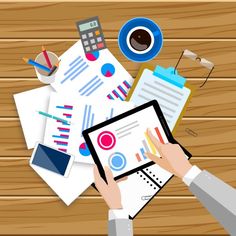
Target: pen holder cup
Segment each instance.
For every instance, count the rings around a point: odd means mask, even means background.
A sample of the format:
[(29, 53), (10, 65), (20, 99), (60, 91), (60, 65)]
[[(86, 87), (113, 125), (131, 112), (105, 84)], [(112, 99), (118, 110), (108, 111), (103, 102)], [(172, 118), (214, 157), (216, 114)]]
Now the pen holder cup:
[[(51, 74), (53, 75), (48, 76), (49, 73), (39, 68), (35, 67), (36, 74), (38, 78), (42, 83), (49, 84), (53, 83), (55, 80), (56, 73), (58, 69), (58, 68)], [(50, 61), (53, 67), (56, 63), (58, 63), (59, 59), (56, 54), (52, 53), (54, 52), (47, 51), (48, 56)], [(48, 67), (46, 60), (42, 51), (40, 54), (38, 54), (35, 60), (36, 62), (45, 66)]]

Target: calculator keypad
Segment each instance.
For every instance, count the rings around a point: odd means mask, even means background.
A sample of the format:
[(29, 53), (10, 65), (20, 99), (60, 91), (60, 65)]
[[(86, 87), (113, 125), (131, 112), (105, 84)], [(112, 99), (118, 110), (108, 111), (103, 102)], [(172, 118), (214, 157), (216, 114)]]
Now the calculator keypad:
[(84, 46), (90, 45), (89, 44), (89, 42), (88, 41), (84, 41)]
[(87, 37), (86, 33), (85, 35), (84, 33), (82, 36), (82, 39), (86, 39)]
[(105, 45), (102, 37), (101, 36), (101, 32), (98, 30), (93, 31), (95, 32), (90, 32), (82, 34), (81, 36), (83, 45), (86, 53), (91, 52), (94, 50), (101, 49), (105, 48)]

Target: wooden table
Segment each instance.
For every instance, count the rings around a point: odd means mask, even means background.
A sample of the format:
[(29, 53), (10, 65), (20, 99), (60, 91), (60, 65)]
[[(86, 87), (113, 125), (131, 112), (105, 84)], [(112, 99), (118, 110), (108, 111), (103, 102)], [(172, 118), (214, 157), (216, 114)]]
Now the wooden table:
[[(122, 55), (118, 48), (117, 37), (119, 29), (127, 20), (137, 16), (149, 17), (158, 23), (164, 32), (164, 45), (160, 55), (150, 63), (154, 65), (158, 64), (167, 67), (175, 64), (182, 50), (189, 49), (193, 51), (215, 63), (215, 68), (210, 79), (202, 89), (198, 86), (203, 82), (202, 71), (191, 65), (184, 73), (190, 83), (196, 87), (196, 91), (175, 135), (178, 140), (193, 154), (192, 163), (211, 172), (232, 186), (236, 187), (236, 6), (236, 2), (178, 1), (167, 2), (163, 1), (118, 2), (110, 0), (110, 2), (49, 1), (41, 2), (28, 1), (24, 3), (17, 1), (0, 1), (0, 156), (0, 234), (23, 235), (107, 235), (107, 214), (108, 208), (98, 193), (90, 187), (71, 207), (66, 207), (50, 189), (27, 164), (32, 150), (27, 150), (12, 94), (43, 86), (36, 78), (33, 68), (22, 61), (23, 55), (33, 59), (41, 49), (41, 44), (60, 55), (78, 40), (78, 34), (75, 24), (77, 20), (99, 15), (109, 49), (114, 54), (134, 78), (140, 65), (129, 61)], [(173, 179), (160, 193), (138, 216), (134, 221), (134, 231), (136, 235), (227, 235), (225, 231), (188, 190), (186, 186), (177, 178)], [(196, 137), (189, 135), (186, 131), (186, 127), (197, 133)]]

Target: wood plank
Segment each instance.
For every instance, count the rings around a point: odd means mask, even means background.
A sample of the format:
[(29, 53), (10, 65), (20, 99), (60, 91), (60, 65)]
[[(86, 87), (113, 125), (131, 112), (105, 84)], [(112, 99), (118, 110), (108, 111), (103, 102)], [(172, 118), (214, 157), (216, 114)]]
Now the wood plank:
[(106, 38), (116, 38), (119, 30), (126, 21), (134, 17), (141, 16), (148, 17), (152, 19), (161, 26), (165, 38), (236, 38), (236, 33), (235, 29), (236, 21), (236, 3), (223, 3), (176, 2), (159, 3), (155, 2), (123, 2), (121, 5), (119, 2), (95, 3), (72, 3), (74, 2), (62, 3), (9, 3), (5, 2), (0, 4), (0, 15), (1, 27), (0, 25), (1, 38), (78, 38), (78, 33), (75, 26), (75, 22), (93, 16), (99, 15)]
[[(209, 119), (194, 119), (189, 120), (183, 119), (176, 132), (175, 136), (178, 141), (183, 145), (191, 152), (193, 156), (207, 156), (211, 157), (218, 156), (235, 156), (236, 150), (236, 119), (217, 120)], [(22, 130), (18, 119), (7, 119), (2, 118), (0, 121), (0, 157), (23, 157), (31, 155), (32, 150), (27, 150), (24, 139)], [(196, 133), (196, 137), (189, 134), (186, 130), (187, 128), (191, 130)]]
[[(1, 181), (0, 190), (0, 196), (55, 196), (55, 194), (47, 185), (31, 168), (28, 163), (30, 159), (8, 159), (10, 160), (0, 158), (0, 177)], [(228, 159), (227, 157), (220, 159), (216, 159), (212, 158), (211, 160), (203, 159), (200, 160), (193, 157), (191, 161), (192, 164), (199, 166), (199, 168), (207, 170), (221, 179), (232, 186), (236, 188), (236, 157), (233, 159)], [(175, 177), (174, 177), (157, 196), (192, 196), (192, 194), (181, 180)], [(100, 195), (94, 188), (90, 187), (81, 196), (98, 196)]]
[[(207, 83), (203, 88), (199, 88), (199, 85), (204, 81), (197, 79), (192, 79), (188, 82), (196, 88), (193, 94), (191, 101), (185, 113), (185, 117), (201, 117), (199, 116), (210, 117), (214, 116), (221, 117), (236, 117), (236, 95), (235, 97), (236, 80), (226, 79), (210, 79)], [(16, 110), (15, 103), (13, 97), (14, 94), (36, 88), (42, 86), (42, 83), (35, 79), (30, 80), (9, 79), (5, 80), (0, 80), (0, 117), (17, 117), (18, 115)]]
[[(57, 199), (52, 198), (34, 199), (0, 199), (0, 200), (1, 216), (0, 214), (1, 230), (1, 234), (35, 234), (36, 231), (38, 235), (50, 234), (67, 235), (79, 235), (84, 234), (88, 235), (95, 234), (107, 234), (107, 213), (108, 209), (103, 200), (99, 198), (89, 199), (80, 199), (68, 208)], [(208, 212), (201, 205), (196, 199), (169, 198), (159, 198), (154, 200), (138, 216), (134, 221), (134, 235), (168, 235), (172, 234), (191, 235), (200, 235), (204, 234), (211, 235), (223, 235), (227, 234), (224, 230)]]
[[(156, 65), (160, 65), (166, 67), (175, 66), (181, 53), (184, 49), (188, 49), (215, 63), (215, 68), (210, 77), (231, 77), (235, 78), (236, 76), (235, 60), (236, 56), (236, 40), (234, 41), (188, 41), (182, 40), (184, 41), (164, 41), (163, 48), (159, 55), (149, 63)], [(50, 41), (39, 40), (19, 41), (4, 40), (0, 42), (0, 77), (5, 78), (35, 78), (35, 73), (34, 68), (23, 61), (22, 58), (26, 57), (34, 59), (41, 50), (41, 46), (44, 45), (49, 51), (53, 51), (59, 56), (77, 41), (58, 41), (54, 40)], [(140, 64), (129, 61), (127, 58), (123, 56), (118, 47), (118, 44), (116, 40), (107, 40), (107, 46), (114, 55), (133, 77), (135, 77), (140, 66)], [(199, 64), (186, 59), (183, 59), (179, 66), (179, 72), (184, 76), (188, 78), (191, 77), (201, 77), (205, 78), (208, 72), (208, 71), (199, 66)]]

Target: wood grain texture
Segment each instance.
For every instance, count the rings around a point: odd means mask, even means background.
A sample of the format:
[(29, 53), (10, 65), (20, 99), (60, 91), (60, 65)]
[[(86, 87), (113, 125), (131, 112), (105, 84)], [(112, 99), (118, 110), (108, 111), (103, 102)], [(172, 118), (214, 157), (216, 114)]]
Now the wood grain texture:
[[(48, 186), (33, 170), (29, 165), (29, 158), (25, 159), (9, 159), (9, 160), (0, 158), (0, 177), (1, 181), (0, 190), (0, 196), (55, 196), (55, 194)], [(195, 159), (193, 156), (191, 163), (198, 166), (202, 169), (205, 169), (232, 186), (236, 188), (236, 156), (233, 160), (226, 157), (222, 157), (221, 159), (215, 159), (213, 156), (210, 160), (202, 158), (203, 159)], [(159, 192), (158, 196), (192, 196), (192, 194), (181, 180), (175, 177)], [(81, 196), (101, 196), (94, 188), (90, 187)]]
[[(236, 69), (235, 65), (236, 59), (236, 41), (196, 41), (198, 40), (190, 41), (186, 41), (164, 41), (163, 47), (159, 55), (151, 61), (151, 64), (165, 66), (163, 67), (175, 66), (183, 50), (188, 49), (209, 60), (215, 64), (215, 68), (210, 77), (227, 77), (236, 78)], [(55, 40), (45, 41), (41, 40), (31, 41), (15, 41), (5, 40), (0, 42), (0, 78), (32, 78), (36, 77), (35, 72), (33, 67), (25, 63), (21, 58), (26, 57), (34, 59), (41, 50), (41, 46), (43, 45), (50, 51), (54, 51), (57, 55), (61, 55), (64, 52), (76, 42), (76, 40), (68, 41), (59, 41)], [(132, 76), (135, 77), (140, 66), (140, 64), (129, 61), (119, 50), (117, 40), (107, 40), (107, 45), (109, 49), (113, 54)], [(203, 77), (205, 78), (209, 71), (199, 66), (199, 64), (187, 59), (183, 59), (179, 66), (179, 72), (184, 76), (188, 78), (191, 77)]]
[[(134, 17), (141, 16), (153, 19), (162, 29), (164, 36), (164, 43), (162, 52), (150, 63), (167, 67), (175, 65), (182, 50), (189, 49), (215, 63), (215, 69), (210, 80), (202, 89), (198, 88), (203, 81), (200, 77), (205, 76), (204, 71), (190, 62), (181, 64), (180, 68), (187, 67), (179, 72), (189, 78), (189, 82), (197, 88), (175, 136), (194, 156), (191, 161), (202, 169), (206, 169), (234, 187), (236, 187), (236, 72), (236, 2), (212, 2), (204, 0), (179, 2), (175, 0), (171, 2), (157, 1), (116, 2), (110, 1), (103, 2), (96, 0), (91, 2), (52, 0), (42, 2), (33, 0), (26, 2), (0, 0), (0, 133), (0, 235), (107, 235), (107, 207), (104, 201), (94, 189), (90, 187), (77, 201), (67, 208), (62, 202), (30, 167), (28, 163), (32, 150), (27, 150), (14, 103), (12, 94), (43, 86), (35, 78), (35, 73), (33, 68), (22, 61), (22, 57), (28, 57), (34, 59), (44, 45), (47, 49), (60, 55), (80, 38), (75, 25), (75, 21), (99, 14), (108, 47), (114, 55), (134, 78), (140, 65), (129, 61), (123, 56), (118, 47), (117, 38), (120, 27), (128, 20)], [(134, 235), (228, 235), (225, 231), (191, 194), (183, 183), (178, 178), (173, 178), (170, 182), (160, 193), (138, 216), (134, 221)], [(190, 129), (197, 133), (197, 137), (193, 137), (186, 132), (186, 128)]]
[(1, 3), (0, 8), (0, 18), (1, 24), (0, 26), (1, 38), (78, 38), (78, 33), (75, 26), (76, 21), (100, 14), (99, 15), (106, 38), (116, 38), (119, 30), (124, 23), (129, 19), (139, 16), (145, 16), (151, 18), (160, 25), (166, 38), (236, 38), (236, 33), (235, 29), (236, 25), (236, 3), (197, 3), (191, 2), (163, 3), (137, 2), (133, 3), (125, 2), (121, 3), (117, 2), (101, 3), (62, 3), (51, 2), (47, 3)]
[[(207, 83), (203, 88), (199, 88), (199, 85), (203, 83), (204, 80), (198, 79), (191, 79), (187, 81), (195, 88), (195, 90), (192, 97), (190, 102), (184, 115), (186, 117), (211, 117), (215, 116), (220, 117), (236, 117), (236, 95), (236, 79), (210, 79)], [(7, 79), (5, 80), (0, 80), (0, 117), (18, 117), (14, 100), (13, 96), (14, 94), (43, 86), (37, 79), (28, 80), (12, 79)]]
[[(31, 234), (44, 235), (42, 234), (75, 235), (79, 235), (84, 234), (88, 235), (99, 234), (107, 234), (107, 207), (102, 199), (98, 198), (86, 199), (79, 199), (69, 208), (64, 205), (61, 201), (55, 198), (29, 199), (7, 199), (1, 198), (0, 205), (1, 212), (0, 216), (1, 234), (8, 234)], [(208, 212), (201, 205), (196, 199), (168, 198), (157, 198), (152, 201), (134, 221), (134, 235), (168, 235), (172, 234), (187, 235), (194, 234), (221, 235), (226, 233), (224, 230)]]
[[(235, 156), (236, 152), (236, 119), (222, 120), (189, 120), (183, 119), (176, 132), (175, 137), (177, 140), (191, 152), (193, 156), (207, 156), (211, 157), (218, 156)], [(7, 156), (11, 157), (12, 156), (16, 157), (27, 156), (31, 155), (32, 150), (27, 150), (24, 139), (22, 130), (18, 119), (5, 119), (1, 118), (0, 121), (0, 156), (7, 157)], [(186, 132), (186, 128), (193, 130), (198, 136), (196, 137), (190, 135)]]

